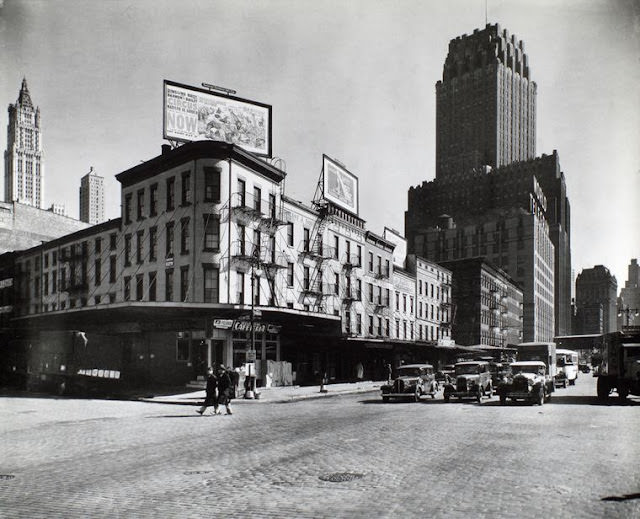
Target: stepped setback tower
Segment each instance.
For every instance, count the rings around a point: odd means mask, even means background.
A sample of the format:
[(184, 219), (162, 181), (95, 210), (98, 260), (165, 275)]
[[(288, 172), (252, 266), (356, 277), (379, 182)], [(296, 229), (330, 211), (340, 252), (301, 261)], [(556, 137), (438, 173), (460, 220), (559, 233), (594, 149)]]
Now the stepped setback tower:
[(38, 107), (34, 107), (25, 78), (22, 83), (16, 104), (10, 104), (8, 108), (9, 118), (7, 133), (7, 148), (5, 152), (5, 201), (20, 203), (38, 208), (42, 208), (44, 192), (44, 169), (42, 143), (40, 111)]
[(436, 179), (409, 189), (408, 208), (405, 214), (405, 232), (410, 252), (438, 262), (484, 257), (511, 276), (523, 290), (523, 341), (553, 340), (554, 335), (569, 335), (571, 328), (570, 204), (567, 197), (565, 180), (556, 151), (549, 155), (535, 156), (536, 118), (536, 83), (532, 81), (528, 59), (524, 51), (524, 43), (497, 24), (451, 40), (441, 79), (436, 85), (437, 110), (436, 133)]

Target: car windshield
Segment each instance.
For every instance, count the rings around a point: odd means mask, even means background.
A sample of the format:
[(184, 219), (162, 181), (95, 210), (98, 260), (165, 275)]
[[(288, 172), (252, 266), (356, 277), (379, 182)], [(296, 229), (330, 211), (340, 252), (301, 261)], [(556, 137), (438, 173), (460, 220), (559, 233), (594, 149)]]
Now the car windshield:
[(399, 377), (414, 376), (418, 376), (422, 373), (421, 372), (420, 368), (416, 367), (401, 367), (397, 369), (397, 374)]
[(455, 365), (455, 371), (456, 375), (475, 374), (477, 374), (478, 370), (478, 365), (474, 364), (463, 364), (459, 365)]
[(534, 374), (538, 373), (543, 374), (545, 369), (541, 366), (531, 365), (525, 365), (523, 366), (513, 366), (511, 367), (513, 375), (520, 373), (534, 373)]

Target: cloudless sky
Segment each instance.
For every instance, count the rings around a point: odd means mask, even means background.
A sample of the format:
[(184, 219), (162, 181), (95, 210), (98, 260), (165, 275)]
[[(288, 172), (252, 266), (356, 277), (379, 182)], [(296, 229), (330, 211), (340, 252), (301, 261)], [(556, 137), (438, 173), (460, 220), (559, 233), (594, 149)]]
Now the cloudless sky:
[[(408, 188), (435, 178), (435, 84), (440, 78), (450, 39), (485, 26), (485, 0), (344, 0), (340, 1), (304, 0), (254, 1), (232, 0), (54, 0), (0, 0), (0, 106), (16, 102), (22, 78), (26, 76), (33, 103), (41, 108), (45, 159), (45, 206), (64, 202), (68, 215), (77, 218), (79, 181), (92, 167), (105, 178), (107, 218), (120, 216), (120, 190), (114, 175), (159, 154), (162, 140), (162, 81), (167, 79), (199, 87), (203, 81), (237, 90), (235, 95), (273, 105), (273, 152), (287, 163), (286, 194), (307, 203), (312, 200), (321, 170), (323, 153), (341, 161), (360, 181), (360, 214), (371, 231), (381, 233), (386, 225), (403, 233)], [(490, 24), (496, 22), (524, 41), (533, 80), (537, 83), (537, 155), (558, 151), (571, 205), (572, 262), (575, 273), (601, 263), (609, 268), (623, 287), (630, 259), (640, 257), (640, 2), (633, 0), (487, 0), (486, 15)], [(0, 125), (0, 140), (6, 149), (7, 111)]]

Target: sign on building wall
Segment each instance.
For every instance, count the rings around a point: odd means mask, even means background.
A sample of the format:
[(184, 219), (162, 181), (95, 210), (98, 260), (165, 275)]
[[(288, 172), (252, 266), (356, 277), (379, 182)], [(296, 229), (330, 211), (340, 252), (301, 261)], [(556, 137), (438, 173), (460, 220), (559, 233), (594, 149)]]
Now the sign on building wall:
[(272, 106), (248, 100), (221, 94), (202, 89), (165, 80), (163, 102), (164, 116), (163, 135), (165, 139), (185, 142), (201, 140), (212, 140), (225, 142), (237, 145), (257, 155), (271, 157), (272, 151), (272, 125), (271, 120)]
[(356, 176), (351, 173), (338, 163), (327, 156), (323, 154), (323, 195), (325, 199), (358, 216), (358, 180)]

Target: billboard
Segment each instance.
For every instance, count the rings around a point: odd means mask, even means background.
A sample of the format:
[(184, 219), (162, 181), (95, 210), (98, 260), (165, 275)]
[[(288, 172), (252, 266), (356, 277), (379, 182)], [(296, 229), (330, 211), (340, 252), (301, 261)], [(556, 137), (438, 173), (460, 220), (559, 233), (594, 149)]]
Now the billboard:
[(347, 171), (345, 167), (341, 165), (327, 156), (323, 154), (323, 195), (325, 199), (358, 216), (358, 180), (356, 176)]
[(271, 157), (272, 149), (271, 139), (272, 127), (271, 118), (272, 106), (217, 93), (165, 80), (164, 84), (163, 107), (164, 111), (163, 122), (163, 137), (168, 140), (187, 142), (201, 140), (210, 140), (221, 141), (237, 145), (248, 151), (261, 156)]

